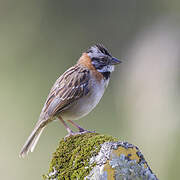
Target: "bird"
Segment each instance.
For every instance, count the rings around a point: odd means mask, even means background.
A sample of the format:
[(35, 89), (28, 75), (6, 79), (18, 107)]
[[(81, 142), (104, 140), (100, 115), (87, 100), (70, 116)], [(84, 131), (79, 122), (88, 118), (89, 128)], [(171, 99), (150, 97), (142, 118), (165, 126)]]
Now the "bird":
[[(66, 70), (56, 81), (51, 89), (49, 94), (40, 114), (39, 119), (36, 124), (32, 132), (22, 148), (19, 154), (20, 157), (25, 157), (28, 153), (33, 151), (38, 141), (40, 136), (47, 124), (57, 119), (64, 125), (68, 133), (67, 137), (88, 132), (92, 132), (84, 129), (73, 121), (79, 119), (83, 117), (93, 110), (99, 102), (103, 95), (106, 88), (107, 88), (110, 78), (111, 74), (114, 70), (114, 66), (122, 62), (118, 59), (112, 56), (105, 47), (104, 45), (100, 44), (96, 44), (92, 46), (87, 50), (83, 53), (75, 65)], [(66, 122), (70, 123), (80, 131), (77, 132), (73, 132)]]

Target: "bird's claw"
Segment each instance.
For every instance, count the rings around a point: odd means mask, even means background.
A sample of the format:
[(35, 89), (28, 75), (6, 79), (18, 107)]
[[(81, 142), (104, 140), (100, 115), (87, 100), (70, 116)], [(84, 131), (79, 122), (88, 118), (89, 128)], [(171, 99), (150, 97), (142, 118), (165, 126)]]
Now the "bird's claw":
[(67, 135), (64, 137), (65, 142), (67, 139), (68, 138), (73, 136), (80, 135), (88, 133), (97, 133), (94, 131), (90, 131), (82, 129), (78, 132), (71, 132)]

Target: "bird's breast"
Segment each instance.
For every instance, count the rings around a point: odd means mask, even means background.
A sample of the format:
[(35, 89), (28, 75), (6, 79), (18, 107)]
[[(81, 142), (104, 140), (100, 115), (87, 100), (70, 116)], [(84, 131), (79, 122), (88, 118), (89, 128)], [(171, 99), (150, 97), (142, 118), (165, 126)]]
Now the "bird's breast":
[(91, 79), (91, 85), (89, 94), (80, 98), (80, 99), (74, 102), (68, 109), (63, 112), (62, 113), (61, 115), (64, 120), (69, 120), (67, 119), (74, 120), (79, 119), (82, 117), (86, 115), (94, 109), (99, 102), (103, 95), (106, 88), (108, 84), (108, 80), (104, 80), (103, 78), (100, 82), (98, 80), (98, 83), (95, 79)]

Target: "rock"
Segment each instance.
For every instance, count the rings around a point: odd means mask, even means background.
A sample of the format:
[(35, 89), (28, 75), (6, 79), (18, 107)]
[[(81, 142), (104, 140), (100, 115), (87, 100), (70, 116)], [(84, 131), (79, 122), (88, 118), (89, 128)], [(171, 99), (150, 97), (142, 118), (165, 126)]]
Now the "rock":
[(42, 175), (44, 179), (60, 180), (67, 179), (71, 180), (72, 179), (101, 180), (157, 180), (157, 177), (153, 173), (144, 158), (142, 154), (137, 147), (133, 145), (126, 142), (122, 142), (118, 141), (118, 139), (111, 136), (103, 135), (96, 133), (87, 133), (83, 134), (74, 136), (67, 138), (65, 142), (64, 139), (60, 141), (59, 146), (53, 156), (52, 160), (50, 164), (49, 172), (45, 175)]

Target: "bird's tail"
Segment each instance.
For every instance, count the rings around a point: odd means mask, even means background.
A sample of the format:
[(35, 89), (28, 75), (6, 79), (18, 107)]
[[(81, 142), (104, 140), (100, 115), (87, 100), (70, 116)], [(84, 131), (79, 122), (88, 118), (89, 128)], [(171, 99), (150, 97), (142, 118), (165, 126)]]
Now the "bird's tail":
[(22, 148), (22, 150), (20, 152), (19, 156), (21, 157), (25, 157), (29, 152), (29, 151), (33, 152), (34, 149), (39, 139), (39, 138), (45, 127), (46, 123), (41, 122), (37, 124), (32, 132), (28, 138), (26, 142)]

